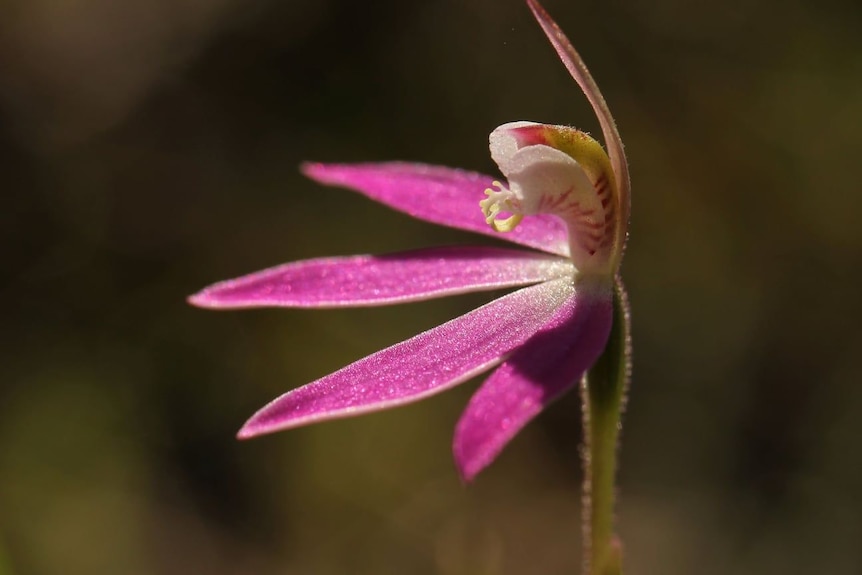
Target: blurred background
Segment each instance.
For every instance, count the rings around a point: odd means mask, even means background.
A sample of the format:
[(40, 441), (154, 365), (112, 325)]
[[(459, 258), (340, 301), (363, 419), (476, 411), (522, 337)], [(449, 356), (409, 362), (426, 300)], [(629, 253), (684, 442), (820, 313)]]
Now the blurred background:
[[(461, 486), (449, 455), (453, 425), (478, 381), (407, 408), (239, 443), (233, 434), (250, 414), (276, 395), (461, 313), (497, 295), (484, 294), (389, 308), (334, 311), (266, 310), (221, 313), (190, 308), (184, 298), (209, 283), (294, 259), (492, 241), (414, 221), (349, 192), (315, 185), (297, 173), (302, 160), (353, 161), (412, 160), (495, 173), (486, 138), (495, 126), (514, 119), (571, 124), (598, 134), (597, 121), (520, 0), (355, 1), (351, 0), (2, 0), (0, 15), (0, 299), (0, 574), (574, 574), (580, 562), (580, 405), (575, 393), (558, 402), (529, 427), (472, 486)], [(849, 0), (724, 2), (548, 0), (546, 5), (585, 57), (614, 111), (631, 157), (634, 217), (624, 271), (634, 310), (635, 370), (621, 453), (619, 526), (625, 545), (628, 575), (862, 573), (862, 327), (862, 190), (859, 181), (862, 115), (862, 6)]]

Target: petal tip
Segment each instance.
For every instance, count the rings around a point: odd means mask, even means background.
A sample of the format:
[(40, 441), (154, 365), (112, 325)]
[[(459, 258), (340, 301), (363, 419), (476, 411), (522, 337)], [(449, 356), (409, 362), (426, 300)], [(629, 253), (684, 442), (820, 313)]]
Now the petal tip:
[(236, 439), (241, 440), (247, 440), (256, 437), (262, 433), (253, 428), (255, 427), (249, 421), (236, 433)]
[(213, 307), (212, 302), (206, 290), (201, 291), (187, 297), (186, 302), (192, 306), (204, 308)]
[(216, 310), (231, 308), (235, 309), (243, 307), (220, 296), (219, 291), (211, 286), (187, 297), (186, 302), (191, 305), (200, 308)]
[(526, 0), (526, 3), (534, 15), (534, 16), (540, 23), (549, 21), (553, 22), (550, 16), (542, 5), (536, 0)]
[(464, 467), (456, 461), (456, 466), (459, 477), (463, 485), (468, 486), (472, 484), (479, 473), (481, 469), (476, 469)]
[(309, 178), (314, 180), (318, 180), (321, 176), (321, 172), (326, 165), (320, 162), (306, 161), (301, 163), (299, 169), (302, 174)]
[(246, 421), (236, 434), (237, 440), (246, 440), (273, 433), (291, 427), (290, 425), (278, 424), (266, 420), (268, 414), (267, 410), (268, 406), (265, 406)]
[(472, 483), (483, 469), (489, 465), (493, 457), (489, 459), (476, 453), (468, 453), (468, 446), (464, 444), (464, 440), (457, 431), (453, 445), (453, 454), (455, 465), (461, 481), (464, 485), (468, 485)]

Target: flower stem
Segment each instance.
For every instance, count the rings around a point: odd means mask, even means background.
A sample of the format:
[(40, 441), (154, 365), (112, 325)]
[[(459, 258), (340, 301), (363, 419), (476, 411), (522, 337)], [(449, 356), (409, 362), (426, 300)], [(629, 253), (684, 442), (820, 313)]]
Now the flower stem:
[(583, 521), (585, 556), (584, 575), (622, 575), (622, 547), (614, 532), (616, 460), (621, 422), (631, 369), (630, 321), (628, 300), (622, 281), (617, 276), (614, 286), (614, 321), (605, 351), (582, 381), (585, 445), (583, 450), (584, 472), (584, 490)]

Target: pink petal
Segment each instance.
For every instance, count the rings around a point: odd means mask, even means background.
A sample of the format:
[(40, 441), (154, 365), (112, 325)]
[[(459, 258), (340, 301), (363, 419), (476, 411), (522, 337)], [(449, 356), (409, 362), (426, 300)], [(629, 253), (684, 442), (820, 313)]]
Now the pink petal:
[(468, 292), (527, 285), (572, 274), (572, 264), (562, 258), (530, 252), (488, 247), (449, 247), (420, 250), (383, 256), (358, 256), (314, 259), (287, 264), (210, 286), (188, 299), (194, 305), (213, 308), (276, 307), (330, 307), (365, 306), (399, 303)]
[(534, 417), (549, 403), (576, 384), (597, 359), (605, 347), (612, 323), (613, 311), (611, 288), (605, 285), (593, 290), (582, 290), (579, 284), (573, 294), (541, 329), (494, 372), (471, 399), (456, 428), (453, 447), (456, 463), (464, 480), (470, 481), (485, 467), (493, 461), (507, 443)]
[(495, 237), (562, 256), (569, 256), (566, 225), (554, 215), (542, 214), (525, 218), (517, 228), (505, 234), (496, 233), (486, 222), (478, 203), (485, 198), (484, 190), (492, 187), (493, 177), (461, 170), (426, 165), (394, 162), (390, 163), (345, 165), (312, 163), (303, 165), (303, 172), (312, 179), (325, 184), (341, 186), (358, 191), (377, 201), (422, 220)]
[(630, 181), (629, 170), (623, 144), (613, 116), (599, 88), (579, 54), (557, 24), (536, 0), (526, 0), (529, 7), (563, 63), (574, 80), (578, 83), (594, 110), (600, 123), (619, 190), (621, 217), (624, 223), (622, 233), (625, 234), (630, 208)]
[(364, 358), (332, 374), (280, 396), (255, 414), (238, 433), (241, 439), (321, 421), (357, 415), (413, 402), (452, 387), (490, 368), (513, 349), (521, 345), (552, 318), (556, 309), (568, 299), (573, 292), (572, 279), (564, 278), (522, 289), (412, 338)]

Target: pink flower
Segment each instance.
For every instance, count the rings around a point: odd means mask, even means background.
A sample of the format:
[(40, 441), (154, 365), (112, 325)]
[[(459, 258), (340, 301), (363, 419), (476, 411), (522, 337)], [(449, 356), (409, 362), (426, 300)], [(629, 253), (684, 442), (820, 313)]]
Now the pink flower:
[(500, 288), (520, 288), (464, 315), (358, 361), (330, 375), (281, 395), (253, 415), (238, 433), (241, 439), (317, 422), (362, 414), (421, 400), (493, 369), (469, 403), (455, 429), (454, 457), (462, 477), (469, 481), (494, 459), (517, 432), (558, 396), (575, 386), (604, 350), (613, 321), (616, 274), (625, 244), (628, 214), (628, 171), (616, 127), (601, 94), (576, 52), (557, 26), (534, 0), (527, 1), (561, 58), (591, 102), (601, 122), (609, 154), (591, 137), (573, 128), (524, 122), (504, 124), (490, 135), (491, 155), (508, 181), (505, 186), (488, 176), (444, 167), (402, 163), (346, 165), (306, 164), (302, 171), (319, 182), (353, 189), (376, 201), (425, 221), (502, 238), (529, 249), (458, 247), (419, 250), (386, 255), (324, 258), (290, 263), (210, 286), (189, 299), (194, 305), (211, 308), (286, 307), (321, 308), (384, 305)]

